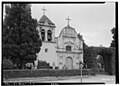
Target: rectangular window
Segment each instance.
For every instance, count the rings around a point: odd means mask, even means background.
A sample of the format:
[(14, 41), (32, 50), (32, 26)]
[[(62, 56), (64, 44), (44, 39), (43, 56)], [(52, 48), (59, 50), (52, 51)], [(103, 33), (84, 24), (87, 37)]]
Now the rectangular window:
[(45, 52), (48, 52), (48, 48), (45, 48)]
[(66, 51), (71, 51), (71, 46), (66, 46)]

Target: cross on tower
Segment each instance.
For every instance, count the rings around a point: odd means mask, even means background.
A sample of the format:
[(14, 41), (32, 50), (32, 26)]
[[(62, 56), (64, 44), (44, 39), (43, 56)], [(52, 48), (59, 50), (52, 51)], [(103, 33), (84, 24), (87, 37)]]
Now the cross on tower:
[(65, 19), (68, 20), (68, 24), (69, 26), (69, 21), (72, 19), (69, 19), (69, 15), (68, 18)]
[(44, 6), (43, 9), (40, 10), (43, 10), (43, 15), (45, 15), (45, 11), (47, 11), (45, 8)]

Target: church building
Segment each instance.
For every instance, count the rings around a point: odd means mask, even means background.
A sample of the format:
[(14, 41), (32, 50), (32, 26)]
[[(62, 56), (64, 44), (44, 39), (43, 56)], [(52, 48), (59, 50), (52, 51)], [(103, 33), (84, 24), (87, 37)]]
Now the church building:
[[(60, 33), (58, 37), (55, 37), (55, 33), (56, 27), (54, 23), (44, 14), (43, 15), (38, 22), (37, 31), (38, 29), (39, 33), (40, 39), (42, 39), (42, 44), (40, 52), (37, 55), (37, 60), (40, 60), (45, 61), (50, 64), (53, 68), (58, 67), (58, 69), (79, 69), (79, 63), (82, 62), (83, 62), (83, 40), (81, 35), (81, 38), (78, 38), (77, 33), (75, 30), (75, 28), (73, 28), (69, 25), (69, 21), (70, 21), (69, 17), (65, 20), (68, 20), (68, 24), (64, 27), (63, 28)], [(58, 29), (60, 29), (59, 27)]]

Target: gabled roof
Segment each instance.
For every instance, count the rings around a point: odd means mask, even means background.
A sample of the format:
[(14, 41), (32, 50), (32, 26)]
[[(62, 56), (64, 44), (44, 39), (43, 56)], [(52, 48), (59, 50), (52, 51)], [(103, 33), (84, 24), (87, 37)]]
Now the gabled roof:
[(38, 23), (45, 23), (46, 19), (48, 22), (48, 24), (55, 25), (46, 15), (43, 15), (40, 19)]

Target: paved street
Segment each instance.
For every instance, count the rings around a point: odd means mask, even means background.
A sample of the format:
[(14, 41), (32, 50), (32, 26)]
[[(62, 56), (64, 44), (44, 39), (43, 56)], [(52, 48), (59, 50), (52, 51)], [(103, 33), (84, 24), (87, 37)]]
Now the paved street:
[[(88, 83), (86, 82), (91, 83), (97, 82), (98, 84), (98, 82), (108, 84), (115, 84), (115, 76), (110, 76), (100, 75), (96, 75), (98, 76), (94, 76), (83, 78), (82, 81), (84, 83)], [(79, 82), (77, 83), (81, 82), (81, 79), (79, 78), (75, 79), (65, 80), (53, 81), (54, 82), (68, 82), (72, 83)]]
[[(31, 82), (36, 83), (47, 82), (51, 82), (49, 83), (55, 82), (56, 83), (61, 82), (66, 83), (64, 82), (71, 83), (80, 83), (81, 81), (80, 76), (73, 76), (69, 77), (71, 76), (67, 77), (68, 76), (64, 77), (39, 77), (35, 78), (37, 77), (31, 78), (19, 78), (9, 79), (5, 79), (4, 82)], [(83, 76), (82, 81), (82, 82), (87, 83), (87, 82), (90, 83), (98, 82), (108, 84), (115, 84), (115, 76), (103, 75), (98, 75), (94, 76)]]

